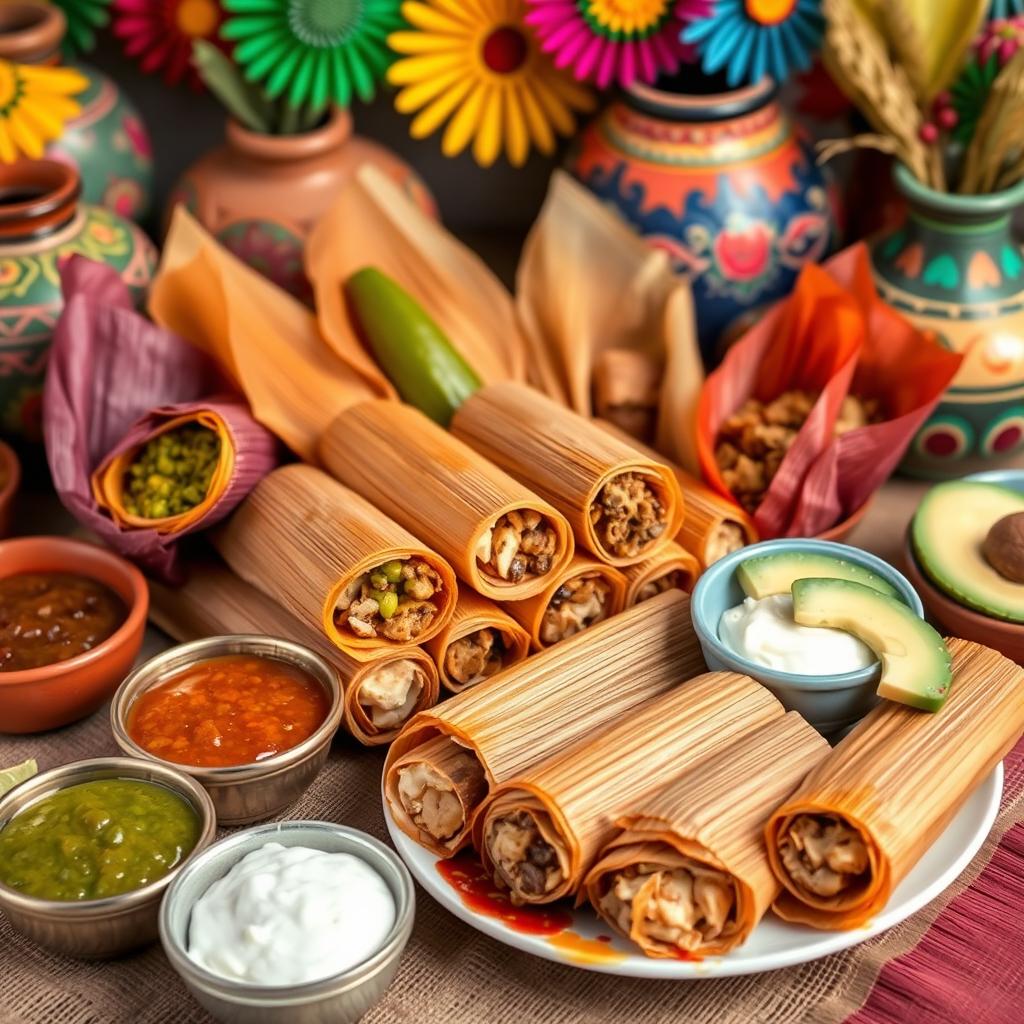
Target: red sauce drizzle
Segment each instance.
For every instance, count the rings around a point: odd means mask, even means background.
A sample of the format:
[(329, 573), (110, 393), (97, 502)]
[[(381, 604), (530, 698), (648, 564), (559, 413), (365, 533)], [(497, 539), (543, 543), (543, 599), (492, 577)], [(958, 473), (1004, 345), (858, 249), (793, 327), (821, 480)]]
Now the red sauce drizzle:
[(462, 855), (455, 858), (437, 861), (437, 869), (442, 878), (458, 892), (465, 906), (478, 913), (498, 919), (511, 928), (524, 934), (539, 935), (552, 935), (567, 930), (573, 923), (572, 915), (565, 910), (543, 906), (513, 906), (506, 892), (498, 890), (480, 862), (472, 855)]

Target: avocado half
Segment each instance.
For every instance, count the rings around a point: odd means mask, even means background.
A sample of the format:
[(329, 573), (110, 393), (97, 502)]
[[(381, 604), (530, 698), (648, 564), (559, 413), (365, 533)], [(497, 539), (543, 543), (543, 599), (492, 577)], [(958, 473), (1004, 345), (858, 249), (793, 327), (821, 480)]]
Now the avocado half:
[(899, 598), (897, 589), (880, 576), (860, 564), (842, 558), (815, 552), (785, 551), (774, 554), (753, 556), (746, 559), (737, 567), (736, 578), (746, 596), (758, 599), (777, 594), (789, 594), (795, 580), (810, 578), (843, 579), (862, 584), (888, 596)]
[(881, 674), (877, 693), (881, 697), (925, 711), (939, 711), (949, 695), (952, 679), (950, 654), (940, 635), (910, 608), (900, 601), (856, 582), (832, 579), (801, 579), (793, 583), (794, 620), (804, 626), (839, 628), (856, 636), (874, 651), (881, 661)]
[(943, 483), (932, 488), (920, 504), (912, 523), (911, 536), (914, 554), (921, 568), (935, 584), (959, 603), (994, 617), (1015, 622), (1024, 622), (1024, 584), (1015, 583), (1001, 576), (985, 559), (982, 548), (989, 530), (997, 521), (1010, 514), (1024, 512), (1024, 494), (993, 484), (965, 480)]

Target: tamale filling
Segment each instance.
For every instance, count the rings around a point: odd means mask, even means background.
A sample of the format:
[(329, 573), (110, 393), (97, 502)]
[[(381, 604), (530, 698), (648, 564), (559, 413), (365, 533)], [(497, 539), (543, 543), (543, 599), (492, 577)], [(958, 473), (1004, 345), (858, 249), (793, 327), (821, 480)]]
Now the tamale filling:
[(819, 897), (833, 897), (864, 881), (869, 865), (867, 849), (858, 832), (841, 819), (830, 815), (801, 814), (796, 816), (779, 842), (779, 851), (784, 868), (796, 886)]
[(640, 603), (655, 597), (660, 594), (673, 589), (685, 590), (688, 582), (688, 574), (682, 570), (675, 569), (667, 572), (644, 583), (637, 591), (636, 603)]
[(400, 659), (368, 670), (360, 681), (357, 699), (375, 728), (388, 730), (400, 727), (411, 715), (416, 707), (425, 684), (421, 667), (412, 659)]
[(729, 554), (746, 546), (746, 535), (741, 525), (732, 520), (726, 519), (719, 523), (709, 535), (705, 545), (704, 558), (705, 563), (709, 566)]
[(520, 509), (503, 514), (481, 538), (476, 551), (477, 560), (485, 573), (512, 583), (546, 575), (555, 563), (557, 551), (557, 534), (546, 518), (534, 510)]
[(445, 772), (425, 761), (414, 761), (398, 770), (398, 796), (403, 808), (417, 827), (436, 840), (444, 842), (460, 834), (467, 825), (467, 812), (482, 800), (486, 792), (486, 781), (482, 767), (474, 755), (466, 750), (447, 762)]
[(562, 882), (564, 875), (558, 852), (552, 844), (545, 839), (535, 817), (525, 810), (511, 815), (495, 819), (491, 824), (487, 838), (488, 851), (495, 868), (495, 882), (511, 889), (513, 902), (520, 898), (538, 897), (550, 892)]
[(484, 627), (451, 642), (445, 650), (444, 661), (445, 672), (452, 681), (462, 686), (472, 685), (492, 676), (503, 668), (507, 651), (504, 637), (499, 629)]
[(653, 485), (651, 478), (637, 473), (623, 473), (611, 479), (604, 485), (590, 509), (590, 517), (597, 540), (605, 551), (617, 558), (635, 558), (664, 534), (668, 524), (668, 510)]
[(357, 637), (368, 639), (380, 636), (399, 643), (411, 643), (430, 628), (439, 611), (439, 596), (443, 589), (442, 577), (429, 565), (418, 557), (389, 561), (359, 577), (339, 597), (335, 612), (335, 624), (338, 629), (346, 629)]
[(607, 617), (607, 606), (611, 591), (610, 583), (598, 575), (582, 575), (571, 579), (559, 587), (549, 602), (542, 619), (539, 636), (545, 644), (552, 644), (572, 636)]

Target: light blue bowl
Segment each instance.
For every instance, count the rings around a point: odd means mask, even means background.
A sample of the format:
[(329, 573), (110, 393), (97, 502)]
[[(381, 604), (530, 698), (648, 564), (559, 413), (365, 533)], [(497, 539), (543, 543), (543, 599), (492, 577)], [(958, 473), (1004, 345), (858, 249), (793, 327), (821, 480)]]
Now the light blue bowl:
[(691, 607), (692, 620), (709, 669), (732, 671), (748, 675), (767, 687), (788, 710), (796, 710), (824, 736), (837, 733), (853, 724), (877, 703), (876, 692), (880, 674), (880, 663), (857, 671), (829, 676), (802, 675), (765, 668), (737, 654), (720, 640), (718, 630), (722, 613), (743, 602), (745, 596), (736, 578), (736, 568), (749, 557), (790, 551), (828, 555), (858, 564), (880, 576), (896, 588), (907, 605), (920, 617), (924, 618), (924, 610), (918, 594), (902, 574), (880, 558), (860, 549), (839, 543), (810, 539), (777, 539), (750, 546), (730, 554), (708, 568), (700, 578), (692, 594)]

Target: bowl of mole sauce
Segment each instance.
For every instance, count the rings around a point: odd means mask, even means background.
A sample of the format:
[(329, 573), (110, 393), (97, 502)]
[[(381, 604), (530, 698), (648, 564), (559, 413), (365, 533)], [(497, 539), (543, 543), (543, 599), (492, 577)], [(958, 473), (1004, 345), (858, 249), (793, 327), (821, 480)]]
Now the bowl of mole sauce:
[(108, 699), (131, 668), (141, 647), (148, 609), (148, 586), (140, 572), (120, 556), (95, 545), (60, 537), (29, 537), (0, 542), (0, 733), (32, 733), (61, 727), (91, 714)]

